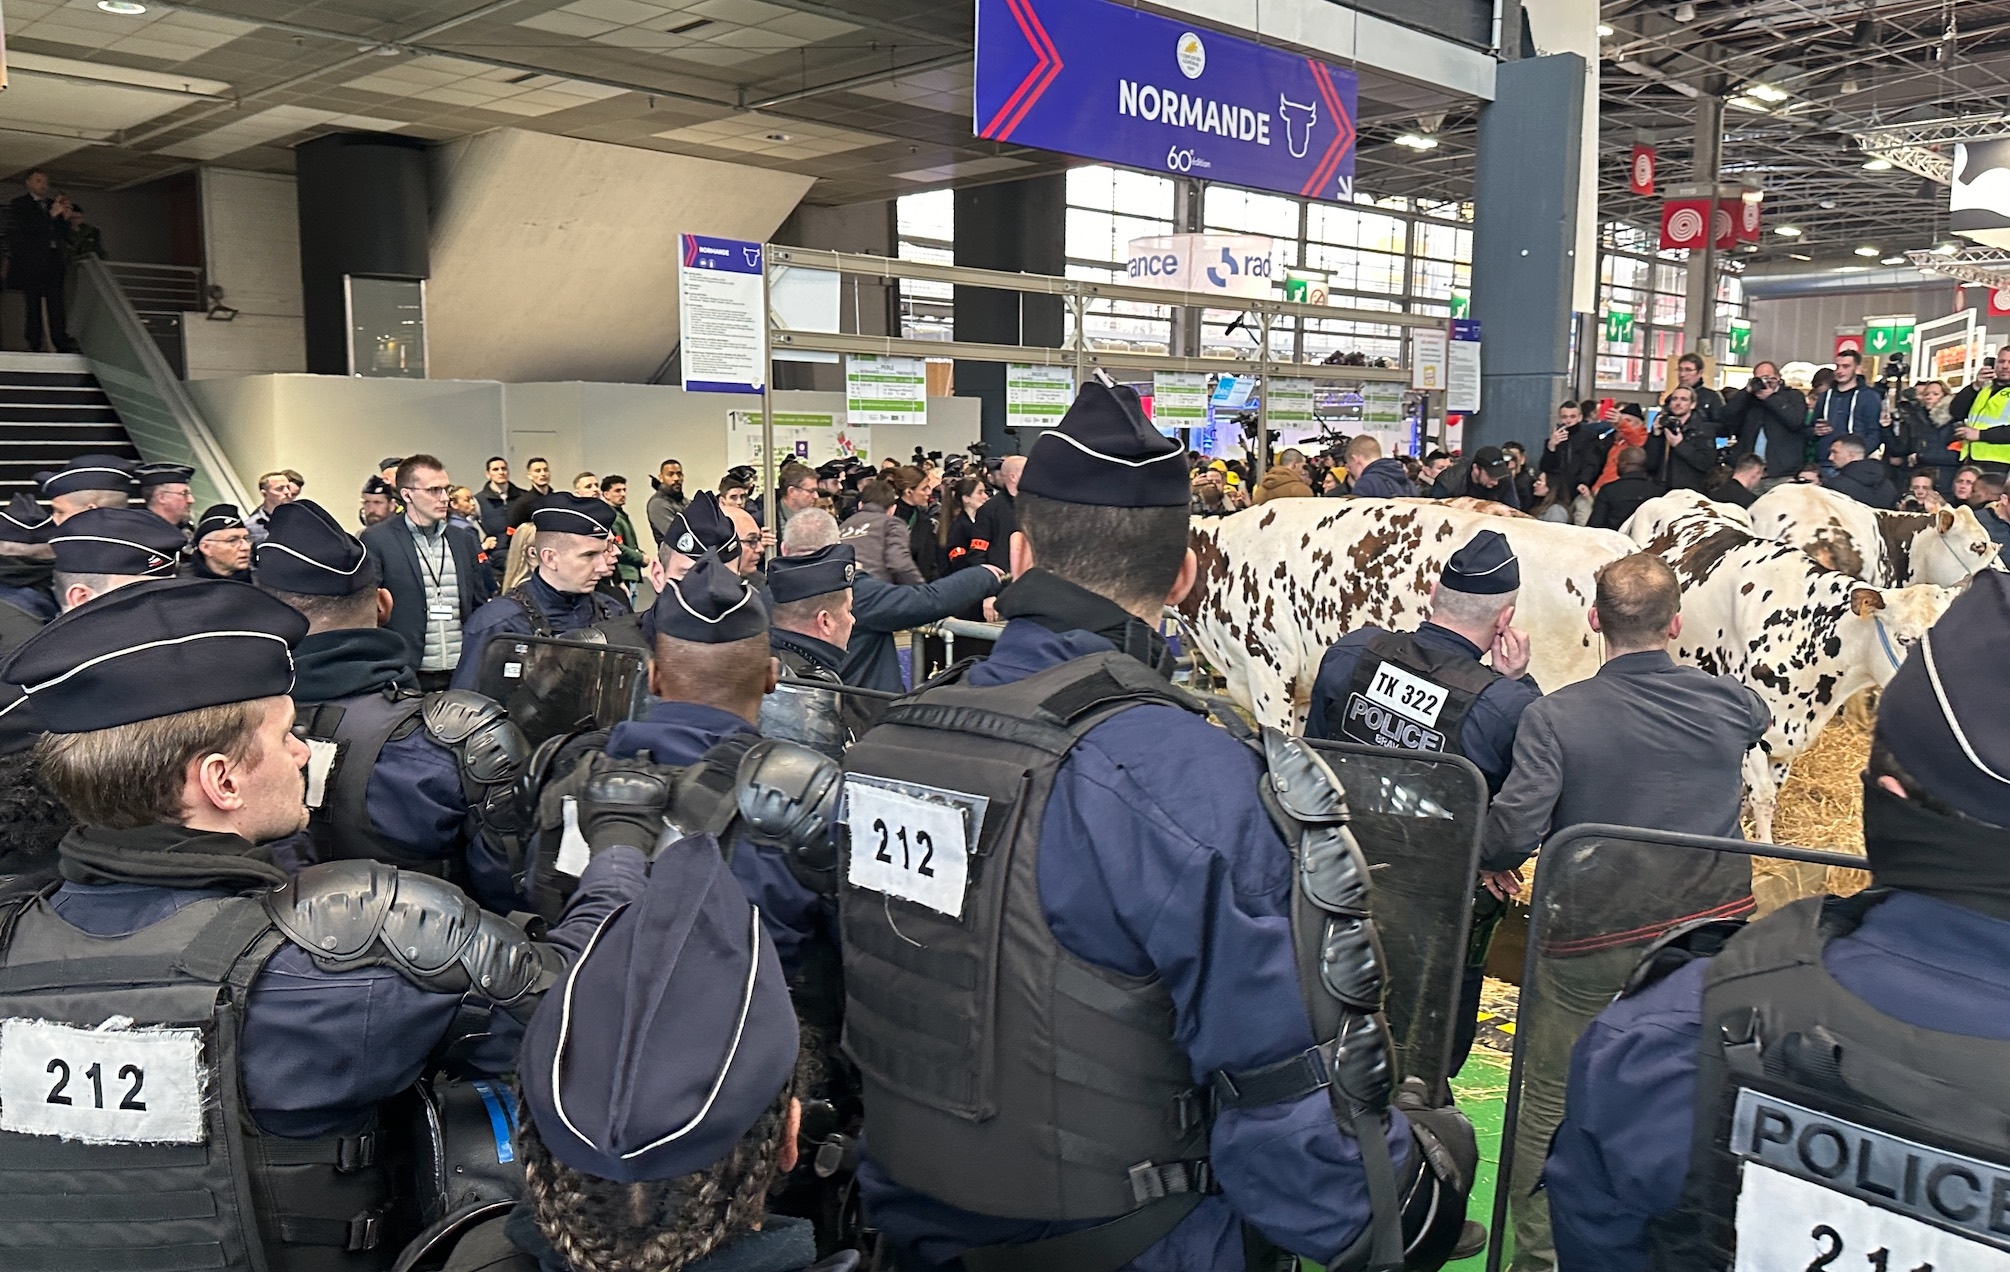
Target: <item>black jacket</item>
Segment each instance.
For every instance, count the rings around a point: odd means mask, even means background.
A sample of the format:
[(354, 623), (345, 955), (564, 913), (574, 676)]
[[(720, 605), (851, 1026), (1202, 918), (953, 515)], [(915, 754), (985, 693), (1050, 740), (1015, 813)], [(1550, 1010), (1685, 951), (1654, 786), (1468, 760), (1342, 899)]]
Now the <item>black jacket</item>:
[(1639, 473), (1619, 476), (1597, 492), (1587, 524), (1590, 528), (1619, 530), (1642, 504), (1665, 493), (1660, 484), (1647, 475)]
[(1714, 388), (1699, 384), (1691, 390), (1696, 400), (1695, 417), (1708, 426), (1705, 431), (1716, 426), (1724, 420), (1728, 406), (1723, 395)]
[(1732, 504), (1742, 508), (1750, 508), (1758, 497), (1756, 493), (1748, 489), (1740, 483), (1728, 477), (1707, 491), (1707, 497), (1716, 502)]
[(1415, 496), (1415, 487), (1408, 477), (1407, 471), (1399, 460), (1385, 457), (1372, 461), (1352, 483), (1351, 493), (1357, 497), (1395, 498)]
[(1783, 385), (1762, 399), (1748, 387), (1733, 394), (1726, 404), (1722, 431), (1735, 438), (1732, 456), (1757, 452), (1759, 437), (1765, 438), (1766, 477), (1789, 477), (1797, 473), (1805, 461), (1809, 435), (1807, 399), (1799, 391)]
[(1875, 509), (1891, 510), (1896, 507), (1899, 495), (1888, 474), (1889, 470), (1882, 462), (1870, 459), (1858, 459), (1839, 469), (1822, 483), (1824, 487), (1845, 495)]
[[(382, 586), (393, 594), (393, 611), (385, 627), (405, 638), (415, 667), (423, 663), (426, 620), (425, 578), (405, 516), (395, 516), (363, 530), (360, 538), (380, 572)], [(470, 532), (450, 524), (444, 527), (455, 565), (459, 598), (459, 619), (464, 623), (484, 599), (491, 577), (478, 563), (478, 545)]]
[(1691, 416), (1680, 443), (1671, 446), (1665, 425), (1670, 422), (1667, 416), (1648, 438), (1645, 448), (1648, 470), (1667, 490), (1687, 489), (1702, 492), (1709, 483), (1718, 461), (1712, 428), (1699, 411)]
[(1521, 508), (1515, 484), (1510, 477), (1501, 478), (1493, 487), (1486, 487), (1471, 479), (1473, 456), (1465, 456), (1443, 471), (1429, 492), (1429, 497), (1436, 499), (1467, 497), (1495, 501), (1517, 510)]
[[(1906, 468), (1926, 468), (1934, 478), (1936, 488), (1945, 494), (1950, 491), (1954, 474), (1963, 462), (1954, 433), (1958, 425), (1951, 398), (1945, 398), (1931, 412), (1915, 399), (1900, 402), (1894, 417), (1896, 436), (1886, 439), (1887, 459), (1902, 462)], [(2010, 436), (2010, 429), (2004, 429), (2006, 436)]]
[(485, 536), (493, 537), (501, 547), (506, 541), (509, 524), (508, 517), (511, 505), (525, 495), (526, 491), (512, 482), (508, 482), (504, 493), (497, 495), (486, 482), (473, 491), (478, 506), (480, 523)]
[(1564, 441), (1553, 449), (1545, 449), (1538, 464), (1539, 470), (1549, 475), (1552, 488), (1564, 499), (1575, 499), (1579, 487), (1593, 487), (1602, 473), (1615, 436), (1610, 427), (1595, 421), (1584, 421), (1569, 429)]
[(61, 274), (65, 261), (64, 250), (68, 240), (67, 222), (50, 215), (48, 208), (53, 205), (53, 198), (46, 204), (25, 193), (12, 200), (8, 206), (8, 255), (10, 283), (15, 286), (40, 282)]
[(984, 540), (988, 545), (983, 554), (966, 564), (990, 564), (1010, 573), (1010, 542), (1012, 534), (1017, 531), (1016, 500), (1002, 488), (994, 491), (975, 518), (975, 537)]

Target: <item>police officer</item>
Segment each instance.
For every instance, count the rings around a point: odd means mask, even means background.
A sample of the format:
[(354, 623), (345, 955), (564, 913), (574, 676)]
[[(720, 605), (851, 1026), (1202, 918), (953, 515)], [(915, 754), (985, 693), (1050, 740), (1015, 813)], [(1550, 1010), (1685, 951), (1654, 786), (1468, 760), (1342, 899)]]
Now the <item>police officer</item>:
[[(451, 1272), (583, 1272), (610, 1267), (729, 1272), (795, 1272), (817, 1263), (817, 1245), (811, 1224), (770, 1210), (772, 1186), (795, 1167), (803, 1097), (796, 1023), (773, 945), (708, 835), (678, 839), (655, 854), (646, 889), (634, 904), (614, 917), (530, 1024), (522, 1057), (522, 1110), (516, 1145), (524, 1164), (525, 1198), (460, 1236), (443, 1265)], [(846, 1251), (819, 1267), (850, 1270), (858, 1257)], [(628, 843), (652, 843), (656, 831), (639, 823)]]
[[(31, 749), (42, 733), (41, 725), (15, 688), (0, 683), (0, 876), (53, 866), (55, 843), (68, 828), (71, 819), (36, 780)], [(32, 497), (23, 491), (0, 511), (0, 657), (20, 646), (59, 612), (51, 593), (53, 550), (45, 541), (54, 524)]]
[[(1473, 762), (1485, 778), (1490, 796), (1497, 795), (1509, 772), (1520, 715), (1542, 692), (1527, 671), (1530, 658), (1528, 637), (1512, 625), (1520, 580), (1518, 560), (1504, 534), (1483, 529), (1448, 560), (1430, 598), (1430, 619), (1412, 634), (1367, 627), (1345, 635), (1324, 656), (1314, 685), (1306, 736), (1373, 746), (1461, 755)], [(1491, 939), (1520, 881), (1513, 871), (1484, 872), (1475, 911), (1452, 1054), (1452, 1072), (1458, 1072), (1471, 1050)], [(1491, 668), (1480, 661), (1491, 652)]]
[(252, 551), (253, 545), (250, 531), (236, 505), (218, 503), (205, 510), (193, 529), (188, 559), (188, 573), (193, 577), (251, 582)]
[(59, 613), (52, 591), (53, 549), (46, 543), (54, 522), (26, 492), (17, 494), (0, 513), (0, 654), (17, 646)]
[(59, 607), (66, 611), (119, 587), (142, 580), (174, 577), (179, 571), (184, 541), (183, 533), (152, 514), (124, 506), (94, 507), (78, 512), (53, 527), (48, 541), (54, 551), (52, 582)]
[[(781, 673), (793, 679), (842, 686), (841, 668), (852, 629), (852, 585), (857, 574), (854, 548), (841, 542), (799, 555), (784, 555), (774, 562), (766, 577), (772, 602), (770, 644)], [(758, 726), (764, 736), (793, 740), (838, 760), (853, 736), (857, 713), (848, 711), (840, 693), (779, 684), (762, 702)]]
[(463, 628), (461, 656), (450, 685), (457, 689), (473, 689), (478, 681), (482, 657), (491, 637), (502, 632), (558, 637), (632, 612), (621, 599), (595, 589), (612, 574), (618, 546), (613, 533), (614, 510), (601, 500), (556, 491), (544, 497), (529, 516), (538, 536), (534, 547), (537, 566), (514, 590), (485, 603), (470, 616)]
[(35, 476), (42, 497), (49, 501), (52, 516), (57, 524), (88, 508), (125, 507), (130, 501), (136, 477), (132, 462), (115, 455), (92, 453), (75, 457), (60, 470), (39, 472)]
[(1744, 1267), (1987, 1268), (2001, 1261), (2003, 1205), (2010, 1186), (2010, 1097), (2002, 1089), (2010, 1058), (2010, 776), (2010, 683), (2000, 675), (2001, 651), (2010, 635), (2010, 576), (1983, 571), (1920, 642), (1882, 695), (1863, 787), (1864, 835), (1873, 888), (1846, 899), (1811, 897), (1739, 929), (1730, 921), (1677, 932), (1645, 960), (1625, 993), (1589, 1026), (1571, 1057), (1567, 1112), (1544, 1172), (1561, 1269), (1718, 1269)]
[(405, 639), (380, 625), (393, 602), (363, 544), (314, 501), (299, 500), (276, 507), (257, 551), (256, 583), (308, 619), (309, 629), (295, 653), (296, 732), (309, 744), (310, 860), (372, 859), (455, 880), (488, 907), (504, 914), (519, 908), (512, 861), (517, 823), (514, 786), (522, 773), (529, 746), (496, 702), (468, 690), (421, 695)]
[[(987, 660), (893, 707), (845, 758), (849, 858), (839, 896), (847, 997), (845, 1045), (865, 1079), (865, 1148), (858, 1179), (867, 1214), (905, 1268), (1118, 1268), (1244, 1268), (1246, 1245), (1347, 1267), (1399, 1265), (1408, 1242), (1421, 1266), (1436, 1266), (1459, 1234), (1464, 1186), (1431, 1172), (1405, 1115), (1388, 1109), (1384, 1026), (1365, 992), (1329, 990), (1310, 952), (1328, 940), (1326, 966), (1377, 974), (1358, 919), (1326, 910), (1292, 863), (1308, 842), (1349, 884), (1349, 908), (1365, 903), (1365, 867), (1339, 820), (1342, 801), (1330, 772), (1296, 741), (1272, 733), (1279, 775), (1166, 681), (1172, 663), (1156, 622), (1192, 585), (1185, 451), (1151, 426), (1132, 390), (1089, 383), (1057, 428), (1035, 441), (1019, 484), (1012, 584), (998, 599), (1008, 623)], [(1418, 1114), (1465, 1146), (1471, 1131), (1454, 1111)], [(1259, 786), (1290, 797), (1272, 822)], [(1434, 1206), (1440, 1226), (1421, 1234), (1421, 1209)], [(1405, 1233), (1397, 1198), (1417, 1206)]]
[(367, 861), (321, 864), (292, 877), (270, 861), (268, 845), (302, 829), (304, 744), (292, 736), (292, 652), (308, 621), (257, 588), (177, 578), (131, 584), (63, 614), (12, 656), (0, 676), (25, 691), (53, 732), (42, 742), (43, 778), (80, 822), (61, 844), (62, 879), (15, 879), (0, 897), (0, 1099), (5, 1101), (0, 1245), (14, 1262), (52, 1258), (85, 1268), (184, 1264), (195, 1249), (216, 1269), (372, 1269), (387, 1265), (395, 1195), (381, 1106), (408, 1087), (471, 998), (521, 1012), (612, 911), (639, 889), (645, 864), (631, 848), (593, 863), (551, 948), (535, 945), (504, 918), (483, 914), (451, 885)]
[(193, 502), (190, 484), (195, 471), (191, 466), (162, 462), (139, 464), (137, 472), (141, 496), (146, 509), (187, 534), (190, 529), (189, 515)]
[(738, 570), (742, 549), (742, 536), (712, 491), (700, 491), (672, 516), (668, 531), (658, 542), (658, 560), (651, 568), (652, 582), (660, 594), (664, 580), (681, 579), (701, 559), (710, 556)]

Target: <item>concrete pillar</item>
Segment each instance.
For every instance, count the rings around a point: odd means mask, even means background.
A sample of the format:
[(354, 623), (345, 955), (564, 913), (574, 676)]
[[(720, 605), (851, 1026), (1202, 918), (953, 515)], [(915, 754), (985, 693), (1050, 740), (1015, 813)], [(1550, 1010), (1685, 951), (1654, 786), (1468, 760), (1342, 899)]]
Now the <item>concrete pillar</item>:
[[(1683, 350), (1711, 353), (1716, 319), (1715, 311), (1718, 264), (1714, 233), (1709, 233), (1701, 250), (1691, 250), (1687, 265)], [(1696, 132), (1691, 182), (1698, 190), (1716, 191), (1721, 166), (1723, 98), (1706, 92), (1696, 98)], [(1714, 230), (1714, 205), (1709, 221)], [(1675, 382), (1671, 369), (1667, 382)]]
[(1500, 63), (1495, 98), (1480, 111), (1476, 165), (1472, 315), (1481, 321), (1483, 342), (1482, 409), (1466, 430), (1466, 449), (1520, 439), (1533, 455), (1545, 439), (1555, 404), (1570, 392), (1570, 340), (1582, 169), (1580, 157), (1586, 78), (1585, 59), (1571, 52)]
[(429, 216), (425, 143), (409, 137), (373, 134), (330, 134), (295, 147), (302, 291), (308, 371), (318, 374), (347, 375), (350, 371), (346, 277), (354, 275), (420, 280), (429, 276)]
[[(954, 201), (954, 263), (960, 267), (1055, 275), (1065, 273), (1065, 174), (1055, 174), (955, 191)], [(959, 341), (1062, 347), (1066, 317), (1063, 298), (957, 285), (953, 292), (954, 337)], [(955, 394), (981, 398), (981, 438), (995, 456), (1022, 449), (1006, 426), (1004, 364), (958, 360), (955, 366)]]

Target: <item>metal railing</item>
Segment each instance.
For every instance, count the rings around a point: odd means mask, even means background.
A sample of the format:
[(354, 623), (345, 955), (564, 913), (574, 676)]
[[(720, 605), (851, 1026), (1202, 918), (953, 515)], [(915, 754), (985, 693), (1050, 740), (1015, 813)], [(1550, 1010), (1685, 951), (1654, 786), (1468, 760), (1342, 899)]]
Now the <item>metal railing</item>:
[(71, 328), (102, 387), (144, 461), (186, 464), (197, 470), (191, 484), (199, 506), (222, 502), (249, 509), (255, 502), (106, 263), (88, 257), (78, 264)]
[(103, 261), (102, 265), (135, 310), (144, 313), (173, 313), (201, 311), (207, 308), (201, 267), (118, 261)]

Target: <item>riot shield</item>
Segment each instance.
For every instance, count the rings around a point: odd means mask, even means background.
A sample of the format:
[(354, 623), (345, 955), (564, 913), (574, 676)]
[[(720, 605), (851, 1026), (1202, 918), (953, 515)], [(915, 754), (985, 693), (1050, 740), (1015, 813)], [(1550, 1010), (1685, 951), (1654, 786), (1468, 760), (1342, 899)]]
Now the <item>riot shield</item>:
[(886, 692), (784, 675), (762, 702), (758, 724), (762, 736), (796, 742), (839, 761), (850, 743), (878, 722), (886, 707), (901, 696)]
[(1483, 775), (1464, 757), (1305, 739), (1342, 781), (1352, 832), (1371, 869), (1371, 907), (1386, 966), (1385, 1012), (1398, 1079), (1417, 1075), (1438, 1092), (1446, 1087), (1470, 928), (1487, 796)]
[(647, 693), (647, 660), (642, 651), (622, 645), (504, 633), (493, 637), (483, 651), (476, 690), (502, 704), (533, 747), (546, 739), (581, 728), (608, 727), (638, 715)]
[(1589, 823), (1568, 828), (1551, 837), (1538, 854), (1499, 1165), (1488, 1272), (1498, 1272), (1504, 1263), (1520, 1272), (1545, 1272), (1556, 1267), (1546, 1197), (1536, 1189), (1552, 1138), (1562, 1118), (1571, 1051), (1580, 1035), (1619, 992), (1650, 946), (1676, 927), (1700, 921), (1751, 917), (1753, 874), (1793, 863), (1801, 867), (1861, 870), (1864, 858), (1779, 845)]

